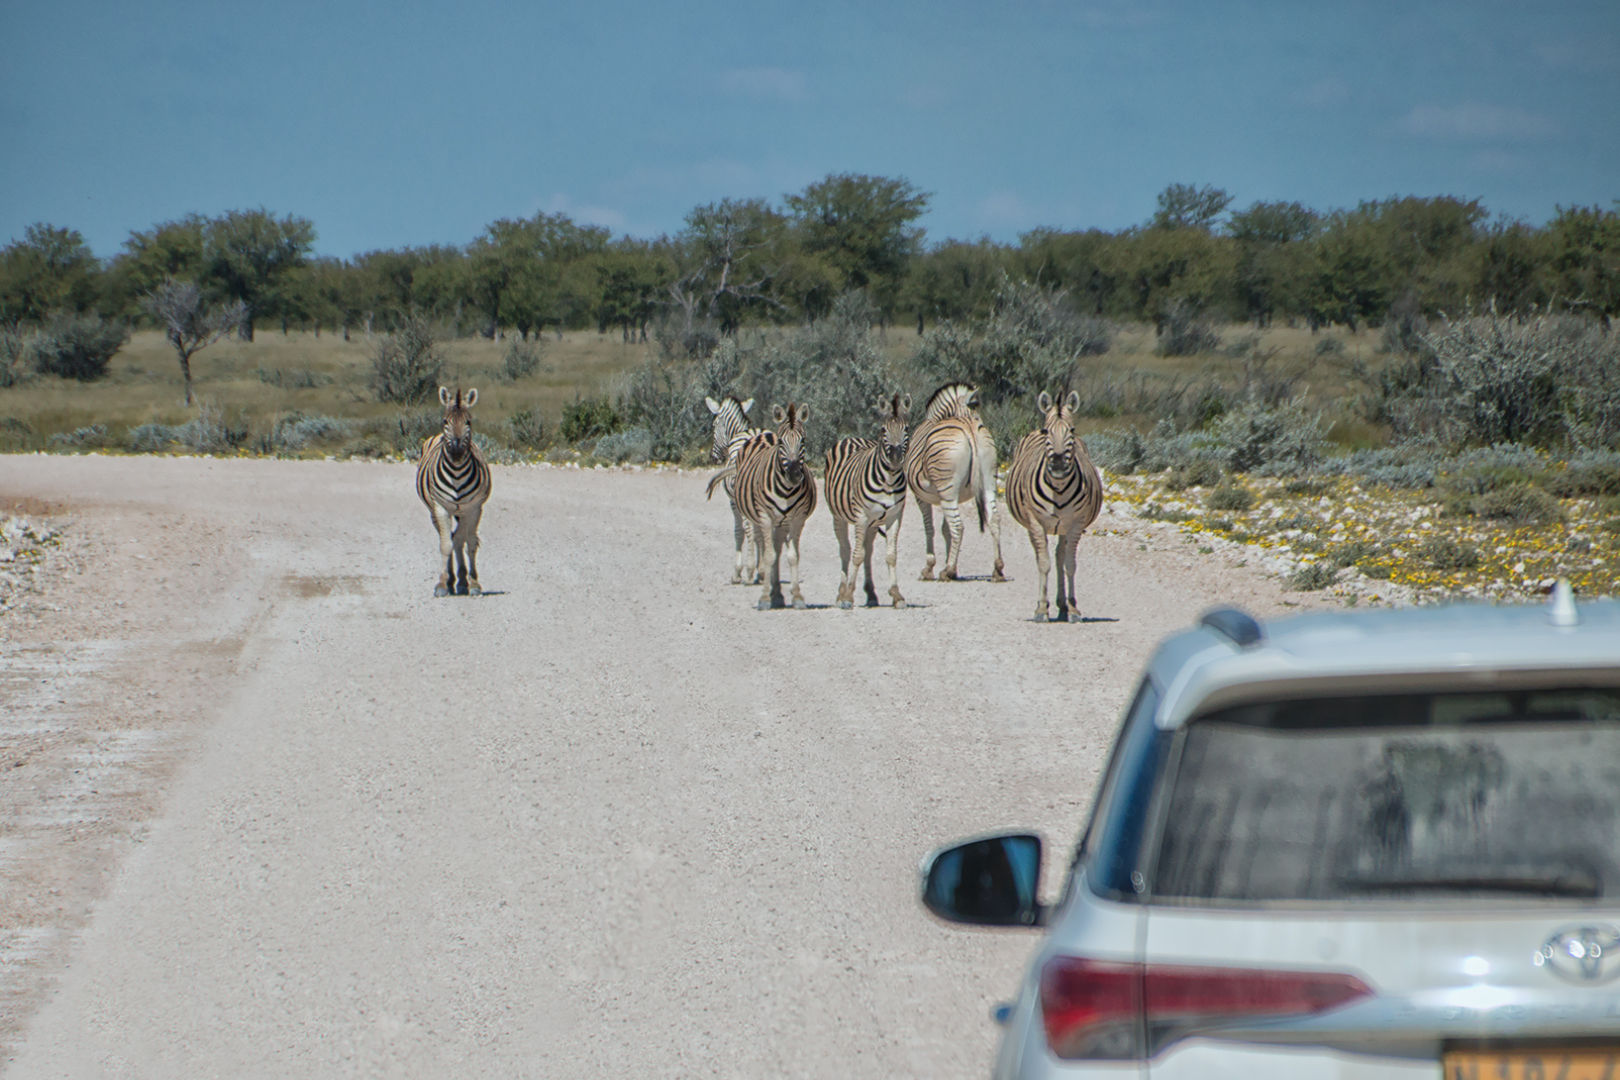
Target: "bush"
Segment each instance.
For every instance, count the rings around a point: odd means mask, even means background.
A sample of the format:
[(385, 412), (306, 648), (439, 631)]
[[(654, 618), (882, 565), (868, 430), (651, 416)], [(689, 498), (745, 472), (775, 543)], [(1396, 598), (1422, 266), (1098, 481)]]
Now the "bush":
[(1321, 416), (1309, 412), (1297, 401), (1271, 407), (1251, 403), (1224, 415), (1211, 428), (1212, 437), (1225, 449), (1227, 467), (1234, 472), (1269, 475), (1306, 473), (1321, 460), (1325, 439), (1321, 433)]
[(508, 422), (514, 442), (520, 446), (536, 449), (542, 449), (546, 446), (544, 424), (541, 416), (537, 410), (524, 409), (512, 415)]
[(31, 346), (37, 368), (41, 373), (90, 382), (103, 375), (110, 360), (129, 339), (129, 330), (126, 324), (103, 319), (95, 315), (59, 313), (52, 316), (34, 339)]
[(1563, 470), (1548, 475), (1545, 481), (1546, 489), (1562, 498), (1592, 497), (1620, 495), (1620, 452), (1594, 452), (1576, 456), (1569, 461)]
[(1342, 545), (1331, 552), (1330, 559), (1333, 566), (1340, 568), (1351, 566), (1373, 557), (1378, 553), (1378, 547), (1373, 543), (1365, 541), (1354, 541)]
[(379, 401), (406, 404), (417, 404), (430, 398), (440, 385), (445, 358), (434, 328), (425, 318), (412, 313), (396, 331), (382, 337), (374, 348), (372, 358), (372, 386)]
[(277, 454), (301, 452), (312, 443), (335, 443), (346, 439), (353, 435), (356, 426), (354, 422), (321, 415), (309, 415), (295, 412), (276, 419), (268, 436), (260, 442), (261, 452)]
[(226, 417), (222, 410), (206, 403), (200, 403), (195, 418), (183, 425), (144, 424), (129, 430), (127, 444), (130, 450), (143, 453), (161, 452), (177, 448), (186, 449), (196, 453), (223, 453), (244, 446), (249, 436), (248, 424), (240, 415), (233, 421)]
[(1343, 356), (1345, 351), (1343, 340), (1333, 335), (1323, 335), (1317, 342), (1313, 351), (1314, 356), (1318, 359)]
[(284, 389), (312, 389), (331, 384), (334, 380), (332, 376), (305, 369), (285, 372), (280, 369), (266, 369), (260, 366), (256, 373), (260, 382), (266, 385)]
[(1287, 588), (1293, 591), (1319, 591), (1330, 586), (1336, 582), (1339, 569), (1325, 560), (1301, 565), (1286, 581)]
[(514, 337), (510, 339), (503, 360), (499, 375), (504, 381), (513, 382), (531, 375), (540, 368), (543, 357), (543, 343), (538, 334), (532, 341)]
[(1224, 485), (1212, 489), (1205, 498), (1206, 509), (1218, 511), (1246, 511), (1255, 504), (1255, 496), (1247, 489), (1237, 485)]
[(1563, 511), (1557, 499), (1529, 483), (1515, 483), (1505, 487), (1490, 491), (1472, 500), (1468, 507), (1474, 515), (1482, 518), (1512, 521), (1519, 524), (1545, 524), (1563, 520)]
[(635, 425), (647, 428), (653, 437), (651, 455), (659, 460), (678, 460), (695, 445), (706, 447), (712, 431), (712, 417), (704, 403), (705, 396), (720, 398), (737, 391), (743, 365), (743, 347), (735, 335), (724, 340), (704, 358), (696, 359), (653, 358), (632, 374), (620, 408)]
[(1178, 297), (1166, 305), (1163, 312), (1156, 352), (1163, 356), (1187, 356), (1217, 351), (1220, 346), (1220, 338), (1208, 319), (1192, 301)]
[(576, 397), (573, 402), (564, 404), (559, 427), (560, 436), (568, 443), (574, 443), (611, 434), (623, 427), (623, 420), (610, 399), (605, 396), (587, 398)]
[(643, 463), (649, 460), (652, 444), (652, 434), (648, 428), (636, 427), (605, 436), (598, 440), (592, 451), (592, 455), (606, 462), (620, 464), (628, 462)]
[(33, 339), (31, 335), (26, 336), (14, 328), (0, 326), (0, 388), (8, 388), (25, 382), (37, 372), (38, 365), (33, 346)]
[(1165, 483), (1168, 490), (1180, 491), (1190, 487), (1207, 487), (1219, 484), (1225, 474), (1217, 462), (1205, 459), (1191, 461), (1174, 467), (1169, 471)]
[(1472, 545), (1453, 540), (1437, 538), (1426, 542), (1418, 550), (1419, 556), (1433, 569), (1444, 571), (1468, 570), (1476, 568), (1480, 562), (1481, 554), (1478, 548)]
[(60, 432), (50, 435), (48, 441), (51, 446), (69, 448), (100, 448), (112, 445), (108, 439), (106, 426), (98, 424), (79, 428), (70, 433)]

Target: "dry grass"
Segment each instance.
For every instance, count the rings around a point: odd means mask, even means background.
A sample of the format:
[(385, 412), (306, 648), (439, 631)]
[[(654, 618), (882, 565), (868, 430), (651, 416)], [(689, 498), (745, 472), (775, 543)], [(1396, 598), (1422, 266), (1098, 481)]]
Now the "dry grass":
[[(223, 341), (192, 358), (197, 396), (231, 416), (244, 415), (255, 428), (263, 428), (276, 415), (296, 411), (342, 417), (365, 418), (398, 412), (398, 406), (378, 403), (369, 388), (372, 343), (357, 333), (349, 343), (329, 334), (260, 332), (254, 342)], [(174, 353), (159, 332), (143, 330), (113, 358), (105, 378), (86, 384), (43, 376), (0, 393), (0, 417), (24, 422), (38, 438), (95, 424), (117, 429), (147, 423), (182, 424), (194, 414), (183, 406), (184, 384)], [(624, 344), (616, 337), (579, 332), (546, 339), (544, 363), (534, 374), (512, 383), (498, 380), (507, 342), (465, 338), (447, 343), (446, 382), (480, 389), (480, 419), (501, 420), (522, 409), (536, 409), (553, 424), (566, 400), (613, 391), (623, 373), (645, 361), (650, 346)]]

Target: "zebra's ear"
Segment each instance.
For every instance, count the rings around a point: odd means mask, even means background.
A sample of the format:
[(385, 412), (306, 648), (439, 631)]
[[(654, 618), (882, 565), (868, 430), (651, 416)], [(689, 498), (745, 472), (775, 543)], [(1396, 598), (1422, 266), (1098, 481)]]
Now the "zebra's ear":
[(781, 405), (772, 405), (772, 414), (773, 422), (780, 424), (786, 421), (787, 414)]
[(711, 414), (718, 414), (721, 406), (713, 397), (706, 396), (704, 400), (707, 407)]
[(470, 408), (475, 404), (478, 396), (478, 392), (476, 388), (466, 390), (464, 401), (465, 406)]
[(805, 404), (800, 404), (797, 408), (796, 418), (801, 425), (809, 419), (810, 411), (809, 406)]
[(1049, 393), (1045, 391), (1041, 391), (1037, 399), (1037, 406), (1042, 415), (1050, 412), (1053, 404), (1052, 399)]
[(750, 398), (741, 402), (739, 407), (742, 413), (747, 414), (756, 400), (754, 398)]
[(1077, 412), (1080, 404), (1080, 399), (1077, 391), (1071, 391), (1067, 396), (1065, 400), (1065, 407), (1072, 413)]
[(447, 408), (450, 407), (452, 400), (448, 387), (441, 386), (439, 390), (439, 398), (443, 406)]
[(912, 399), (910, 394), (905, 394), (900, 398), (899, 407), (899, 416), (903, 418), (908, 414), (911, 406)]

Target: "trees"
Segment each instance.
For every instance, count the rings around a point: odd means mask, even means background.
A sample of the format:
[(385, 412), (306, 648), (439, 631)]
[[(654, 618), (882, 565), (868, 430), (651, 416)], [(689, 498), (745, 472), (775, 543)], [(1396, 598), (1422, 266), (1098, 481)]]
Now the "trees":
[(43, 322), (52, 312), (63, 309), (81, 312), (90, 310), (97, 303), (100, 284), (100, 264), (78, 231), (36, 222), (26, 228), (24, 240), (13, 242), (0, 251), (0, 319), (9, 322)]
[(748, 314), (761, 310), (781, 310), (784, 305), (775, 288), (786, 263), (783, 252), (787, 219), (760, 198), (741, 200), (726, 199), (695, 208), (686, 217), (686, 228), (662, 248), (675, 270), (666, 290), (674, 306), (680, 310), (684, 334), (690, 334), (700, 319), (713, 321), (724, 334), (734, 332)]
[(1232, 213), (1225, 230), (1237, 246), (1234, 289), (1237, 302), (1244, 316), (1263, 326), (1268, 325), (1276, 313), (1301, 314), (1308, 308), (1304, 283), (1312, 273), (1310, 242), (1321, 232), (1321, 216), (1297, 202), (1256, 202), (1246, 209)]
[(1620, 311), (1620, 204), (1612, 211), (1596, 207), (1559, 207), (1556, 217), (1548, 226), (1549, 250), (1547, 268), (1551, 287), (1564, 304), (1573, 309), (1598, 314), (1606, 326)]
[(133, 314), (139, 309), (142, 299), (168, 279), (199, 281), (206, 273), (204, 234), (209, 221), (195, 212), (179, 220), (160, 223), (145, 232), (132, 230), (124, 245), (124, 252), (115, 258), (110, 269), (110, 294), (117, 309)]
[(1150, 228), (1165, 229), (1197, 229), (1207, 232), (1212, 230), (1218, 218), (1233, 200), (1225, 191), (1209, 185), (1199, 188), (1186, 184), (1172, 183), (1159, 193), (1155, 213), (1148, 223)]
[(304, 264), (317, 236), (310, 220), (290, 215), (279, 219), (263, 208), (251, 211), (230, 211), (208, 222), (203, 231), (204, 259), (207, 277), (226, 296), (241, 303), (246, 314), (237, 327), (243, 340), (253, 340), (254, 318), (275, 315), (285, 298), (278, 292), (290, 271)]
[(797, 194), (784, 196), (800, 246), (806, 254), (824, 261), (834, 272), (834, 295), (853, 289), (867, 289), (882, 312), (891, 314), (910, 263), (919, 250), (924, 230), (911, 224), (926, 211), (931, 194), (921, 191), (904, 178), (889, 178), (855, 174), (830, 174)]
[(238, 299), (222, 305), (209, 305), (197, 283), (169, 278), (144, 297), (143, 306), (162, 329), (176, 353), (185, 381), (187, 407), (194, 402), (192, 374), (189, 361), (192, 355), (223, 338), (251, 316), (245, 303)]
[(485, 333), (492, 338), (501, 326), (513, 326), (525, 339), (531, 330), (538, 332), (546, 323), (566, 324), (590, 309), (594, 297), (594, 276), (569, 273), (584, 257), (605, 251), (610, 238), (607, 228), (576, 224), (564, 214), (537, 213), (532, 219), (499, 219), (468, 247), (467, 282), (473, 306), (486, 315)]

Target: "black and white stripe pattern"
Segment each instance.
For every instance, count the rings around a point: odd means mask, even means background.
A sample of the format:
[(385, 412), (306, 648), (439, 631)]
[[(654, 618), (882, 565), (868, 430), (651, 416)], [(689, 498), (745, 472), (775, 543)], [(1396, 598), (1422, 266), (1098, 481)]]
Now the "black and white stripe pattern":
[(799, 584), (799, 540), (803, 525), (816, 506), (815, 478), (804, 462), (803, 423), (808, 419), (809, 407), (790, 402), (787, 407), (772, 406), (776, 430), (732, 440), (737, 447), (735, 461), (710, 480), (709, 493), (729, 475), (734, 477), (734, 497), (738, 510), (751, 525), (758, 563), (762, 564), (767, 537), (773, 549), (772, 573), (764, 582), (758, 607), (763, 610), (783, 603), (780, 570), (785, 543), (792, 582), (791, 601), (795, 608), (806, 607)]
[(446, 561), (434, 594), (441, 597), (450, 594), (454, 574), (454, 587), (461, 595), (481, 594), (476, 565), (478, 523), (491, 489), (491, 471), (480, 450), (473, 442), (471, 408), (477, 400), (478, 390), (456, 391), (453, 398), (449, 389), (441, 386), (439, 396), (445, 411), (443, 431), (424, 442), (416, 477), (417, 493), (429, 510), (440, 539), (440, 557)]
[(977, 388), (965, 383), (952, 383), (938, 389), (925, 405), (923, 421), (912, 434), (904, 465), (905, 475), (923, 518), (926, 558), (921, 580), (933, 580), (935, 561), (932, 506), (939, 505), (945, 521), (946, 565), (940, 576), (944, 580), (956, 579), (963, 532), (960, 504), (971, 500), (977, 508), (981, 533), (989, 526), (994, 552), (993, 581), (1005, 581), (1000, 545), (1000, 521), (996, 511), (996, 452), (993, 439), (977, 413), (979, 398)]
[(1102, 481), (1082, 442), (1073, 436), (1072, 419), (1079, 402), (1078, 392), (1071, 392), (1061, 406), (1055, 405), (1050, 395), (1042, 391), (1037, 401), (1044, 418), (1042, 428), (1024, 437), (1017, 446), (1006, 479), (1006, 498), (1009, 512), (1028, 532), (1042, 579), (1034, 619), (1045, 622), (1048, 614), (1047, 588), (1050, 574), (1046, 535), (1058, 535), (1057, 621), (1078, 621), (1080, 615), (1075, 599), (1074, 574), (1078, 539), (1099, 515), (1102, 501)]
[[(750, 435), (761, 434), (761, 429), (749, 429), (746, 414), (754, 402), (753, 398), (740, 401), (731, 394), (718, 402), (712, 397), (705, 397), (706, 406), (714, 416), (710, 459), (716, 464), (734, 465), (736, 453)], [(735, 553), (733, 584), (744, 584), (745, 553), (750, 535), (735, 502), (733, 475), (727, 475), (723, 482), (733, 512)], [(754, 585), (756, 578), (750, 576), (745, 583)]]
[[(903, 463), (908, 442), (906, 423), (911, 397), (896, 393), (890, 400), (877, 403), (882, 425), (878, 439), (845, 438), (828, 451), (824, 490), (839, 542), (843, 574), (837, 601), (840, 608), (852, 609), (857, 572), (864, 566), (867, 607), (879, 606), (872, 576), (873, 536), (885, 535), (890, 583), (889, 595), (896, 609), (907, 605), (898, 587), (896, 566), (898, 534), (905, 506), (906, 486)], [(853, 559), (849, 531), (852, 524), (856, 535)]]

